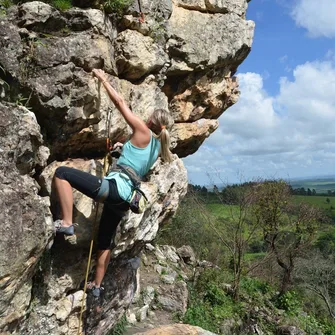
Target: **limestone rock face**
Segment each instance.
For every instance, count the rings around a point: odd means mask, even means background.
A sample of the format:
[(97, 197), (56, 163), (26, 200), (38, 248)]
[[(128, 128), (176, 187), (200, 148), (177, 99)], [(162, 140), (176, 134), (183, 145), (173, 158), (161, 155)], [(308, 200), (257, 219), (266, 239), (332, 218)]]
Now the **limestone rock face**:
[(35, 168), (45, 166), (49, 153), (48, 149), (42, 146), (43, 140), (34, 114), (23, 107), (17, 107), (12, 105), (0, 103), (0, 217), (1, 221), (0, 230), (0, 288), (1, 292), (0, 305), (0, 329), (7, 324), (18, 322), (24, 315), (30, 303), (31, 295), (32, 277), (38, 260), (49, 241), (53, 231), (48, 199), (38, 196), (39, 186), (31, 176)]
[[(18, 7), (12, 7), (8, 14), (0, 18), (1, 31), (0, 38), (2, 47), (0, 51), (1, 63), (12, 87), (19, 83), (24, 98), (30, 97), (29, 102), (50, 143), (51, 158), (61, 160), (71, 156), (101, 155), (103, 140), (107, 132), (106, 112), (112, 108), (111, 136), (117, 140), (127, 137), (129, 131), (102, 89), (89, 72), (94, 68), (102, 68), (110, 74), (111, 81), (136, 113), (141, 110), (146, 118), (154, 108), (169, 108), (176, 122), (189, 123), (202, 118), (207, 119), (217, 118), (230, 106), (236, 102), (239, 94), (237, 82), (231, 79), (239, 64), (245, 59), (251, 48), (254, 23), (243, 18), (248, 4), (246, 0), (206, 1), (180, 1), (156, 0), (142, 2), (142, 10), (145, 16), (143, 24), (138, 19), (138, 9), (135, 1), (121, 21), (121, 31), (113, 20), (98, 10), (73, 8), (65, 12), (60, 12), (46, 3), (36, 1), (24, 3)], [(182, 157), (194, 152), (210, 133), (205, 127), (194, 136), (186, 130), (180, 133), (189, 135), (182, 142), (177, 138), (175, 152)], [(13, 89), (6, 98), (18, 92)], [(148, 109), (147, 101), (155, 101)], [(180, 143), (185, 150), (176, 149)], [(178, 128), (188, 126), (181, 124)]]
[(129, 79), (138, 79), (149, 73), (158, 72), (168, 60), (168, 56), (160, 45), (156, 44), (150, 36), (143, 36), (141, 33), (132, 31), (128, 29), (119, 34), (116, 40), (116, 62), (119, 74), (125, 76)]
[[(244, 19), (248, 0), (141, 0), (144, 23), (139, 20), (138, 2), (134, 1), (121, 18), (106, 14), (98, 9), (73, 8), (62, 12), (45, 3), (37, 1), (25, 1), (18, 6), (11, 6), (0, 18), (0, 182), (0, 214), (1, 218), (0, 251), (0, 331), (9, 334), (77, 334), (81, 301), (83, 293), (80, 287), (84, 274), (96, 207), (92, 201), (78, 192), (74, 193), (75, 201), (74, 222), (78, 222), (78, 245), (68, 246), (62, 239), (53, 239), (52, 215), (54, 220), (60, 215), (57, 200), (52, 190), (52, 176), (59, 165), (67, 165), (101, 176), (106, 137), (108, 133), (113, 142), (127, 140), (131, 130), (91, 72), (93, 68), (101, 68), (107, 73), (110, 83), (122, 96), (133, 112), (145, 120), (157, 107), (169, 110), (175, 122), (171, 135), (173, 152), (181, 157), (194, 153), (202, 143), (218, 126), (217, 118), (238, 99), (239, 91), (234, 73), (251, 49), (254, 23)], [(136, 274), (139, 263), (137, 256), (145, 244), (153, 240), (161, 224), (173, 216), (187, 188), (187, 175), (181, 159), (175, 157), (173, 163), (168, 165), (157, 162), (143, 184), (143, 189), (150, 201), (145, 213), (138, 215), (129, 213), (118, 227), (112, 261), (104, 281), (106, 291), (101, 310), (94, 309), (88, 297), (85, 301), (85, 330), (87, 334), (107, 334), (133, 299), (137, 287)], [(186, 307), (185, 287), (180, 287), (180, 303), (174, 310), (184, 311)], [(176, 275), (173, 271), (164, 280), (174, 286)], [(165, 291), (166, 306), (172, 293)], [(179, 256), (170, 251), (171, 258)]]

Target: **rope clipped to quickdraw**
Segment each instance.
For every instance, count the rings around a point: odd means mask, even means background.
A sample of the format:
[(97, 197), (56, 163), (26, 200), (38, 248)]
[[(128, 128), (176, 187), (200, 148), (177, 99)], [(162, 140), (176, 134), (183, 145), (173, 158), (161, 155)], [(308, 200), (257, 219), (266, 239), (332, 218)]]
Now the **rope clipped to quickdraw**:
[[(84, 308), (84, 301), (86, 293), (87, 287), (88, 278), (90, 270), (91, 263), (93, 250), (94, 240), (95, 235), (97, 226), (97, 222), (99, 207), (100, 203), (97, 203), (93, 227), (91, 235), (90, 247), (89, 252), (88, 261), (86, 269), (84, 286), (80, 313), (78, 329), (78, 333), (76, 334), (81, 335), (82, 319)], [(108, 168), (108, 155), (110, 148), (110, 117), (111, 111), (109, 108), (107, 115), (107, 130), (106, 145), (107, 153), (104, 158), (103, 169), (103, 175), (105, 176), (107, 172)]]

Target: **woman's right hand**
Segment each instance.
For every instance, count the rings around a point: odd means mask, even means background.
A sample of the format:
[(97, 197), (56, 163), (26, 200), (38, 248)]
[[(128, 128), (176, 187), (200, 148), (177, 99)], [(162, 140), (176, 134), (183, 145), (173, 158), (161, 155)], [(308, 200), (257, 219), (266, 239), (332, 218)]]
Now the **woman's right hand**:
[(106, 76), (104, 71), (100, 69), (93, 69), (92, 72), (101, 82), (103, 82), (107, 80)]

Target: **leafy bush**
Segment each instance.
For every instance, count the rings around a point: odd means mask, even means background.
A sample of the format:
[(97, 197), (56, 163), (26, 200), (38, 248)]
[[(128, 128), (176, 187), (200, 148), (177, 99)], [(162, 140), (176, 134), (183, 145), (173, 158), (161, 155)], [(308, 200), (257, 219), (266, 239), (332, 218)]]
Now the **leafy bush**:
[(188, 308), (182, 322), (201, 327), (213, 332), (218, 332), (223, 320), (228, 319), (233, 319), (243, 313), (242, 310), (241, 304), (235, 303), (231, 295), (225, 291), (224, 284), (227, 280), (233, 277), (226, 272), (209, 269), (200, 274), (200, 275), (195, 286), (189, 289), (190, 294), (189, 299)]
[(7, 9), (13, 5), (13, 1), (11, 0), (0, 0), (0, 8), (2, 8)]
[(63, 11), (67, 10), (73, 7), (72, 2), (71, 0), (52, 0), (51, 5), (58, 9), (58, 10)]
[(246, 277), (241, 280), (241, 289), (249, 295), (252, 296), (259, 293), (263, 294), (272, 293), (274, 292), (274, 290), (270, 285), (270, 284), (264, 281), (262, 281), (256, 278), (255, 278)]
[(330, 231), (321, 233), (321, 234), (316, 243), (316, 245), (324, 255), (328, 255), (333, 254), (335, 253), (335, 228), (334, 228)]
[(288, 291), (282, 295), (278, 296), (275, 302), (276, 307), (282, 309), (286, 311), (288, 315), (297, 315), (299, 311), (300, 310), (301, 310), (302, 303), (300, 298), (296, 292), (294, 291)]
[(100, 2), (103, 6), (106, 12), (110, 13), (114, 13), (118, 15), (121, 15), (127, 8), (131, 3), (133, 1), (129, 0), (108, 0), (106, 1), (100, 0)]
[(204, 303), (201, 299), (195, 299), (189, 303), (189, 306), (184, 316), (183, 321), (184, 323), (189, 324), (196, 326), (198, 326), (204, 329), (215, 332), (217, 331), (217, 326), (214, 321), (212, 317), (211, 308), (208, 304)]

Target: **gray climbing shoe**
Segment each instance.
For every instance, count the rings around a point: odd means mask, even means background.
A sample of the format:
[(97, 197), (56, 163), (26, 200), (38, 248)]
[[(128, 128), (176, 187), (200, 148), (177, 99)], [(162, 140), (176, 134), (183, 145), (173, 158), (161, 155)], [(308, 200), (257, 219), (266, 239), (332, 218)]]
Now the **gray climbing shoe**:
[(94, 286), (91, 291), (93, 296), (93, 297), (97, 298), (101, 298), (100, 297), (102, 294), (104, 290), (104, 288), (102, 287), (96, 287)]
[(100, 286), (101, 287), (96, 287), (93, 282), (87, 282), (87, 284), (86, 288), (88, 293), (93, 294), (91, 295), (95, 298), (99, 298), (101, 297), (104, 290), (104, 288)]
[(64, 239), (70, 243), (71, 244), (75, 244), (77, 243), (76, 239), (76, 235), (74, 233), (74, 224), (68, 227), (64, 227), (62, 224), (63, 221), (61, 220), (56, 220), (54, 223), (55, 229), (55, 233), (58, 234), (62, 234), (64, 235)]

